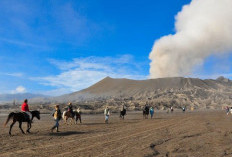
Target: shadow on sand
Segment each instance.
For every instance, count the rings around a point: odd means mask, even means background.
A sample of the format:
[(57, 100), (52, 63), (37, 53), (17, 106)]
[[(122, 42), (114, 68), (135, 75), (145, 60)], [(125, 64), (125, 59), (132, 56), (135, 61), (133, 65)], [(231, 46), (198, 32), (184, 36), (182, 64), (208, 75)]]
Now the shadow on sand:
[(105, 123), (83, 123), (85, 124), (81, 124), (84, 125), (105, 125)]
[(72, 131), (60, 132), (56, 132), (54, 131), (53, 133), (49, 133), (49, 135), (54, 136), (68, 136), (72, 135), (83, 134), (87, 132), (82, 132)]

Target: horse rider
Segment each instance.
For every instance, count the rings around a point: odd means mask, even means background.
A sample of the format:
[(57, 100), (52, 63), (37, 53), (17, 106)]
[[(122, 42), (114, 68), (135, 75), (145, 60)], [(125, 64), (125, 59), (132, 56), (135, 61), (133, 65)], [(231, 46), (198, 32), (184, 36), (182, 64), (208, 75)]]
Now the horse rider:
[(55, 125), (51, 128), (51, 132), (53, 132), (53, 131), (56, 127), (56, 131), (59, 132), (58, 128), (59, 130), (59, 122), (62, 117), (61, 112), (59, 108), (59, 105), (56, 105), (55, 108), (55, 113), (54, 111), (53, 116), (55, 120)]
[(109, 108), (107, 107), (109, 106), (107, 106), (104, 111), (105, 119), (105, 123), (108, 123), (110, 112)]
[(29, 100), (25, 99), (23, 104), (21, 106), (21, 111), (27, 114), (25, 115), (28, 115), (30, 121), (32, 117), (32, 115), (30, 111), (29, 110), (28, 101)]
[(68, 113), (69, 111), (72, 115), (73, 117), (74, 115), (72, 104), (70, 101), (68, 104)]
[(149, 111), (149, 107), (148, 104), (146, 104), (144, 109), (146, 110), (144, 111)]

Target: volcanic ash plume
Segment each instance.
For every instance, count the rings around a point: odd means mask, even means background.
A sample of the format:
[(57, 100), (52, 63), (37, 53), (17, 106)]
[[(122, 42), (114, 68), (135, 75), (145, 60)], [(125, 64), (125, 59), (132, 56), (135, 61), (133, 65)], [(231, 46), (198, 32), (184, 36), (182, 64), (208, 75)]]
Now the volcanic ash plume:
[(176, 20), (175, 25), (176, 34), (172, 35), (168, 35), (163, 37), (156, 41), (151, 52), (149, 57), (151, 61), (150, 66), (150, 77), (153, 78), (165, 77), (182, 76), (190, 75), (192, 71), (195, 66), (203, 63), (204, 59), (208, 56), (212, 54), (220, 54), (227, 53), (232, 51), (232, 0), (193, 0), (189, 5), (185, 5), (180, 12), (176, 15), (175, 20)]

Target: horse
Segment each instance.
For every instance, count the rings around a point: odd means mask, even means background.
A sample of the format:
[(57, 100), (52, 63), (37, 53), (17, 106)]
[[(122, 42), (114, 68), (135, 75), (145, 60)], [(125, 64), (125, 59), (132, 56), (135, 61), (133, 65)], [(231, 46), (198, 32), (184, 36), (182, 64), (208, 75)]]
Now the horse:
[(76, 111), (73, 112), (73, 114), (69, 111), (64, 111), (62, 115), (62, 117), (66, 124), (67, 124), (67, 121), (70, 117), (71, 119), (71, 125), (74, 120), (75, 116), (76, 116), (75, 124), (77, 124), (78, 118), (81, 124), (82, 123), (81, 120), (81, 113)]
[(25, 134), (25, 133), (22, 128), (22, 122), (27, 122), (27, 133), (30, 133), (31, 125), (31, 123), (34, 117), (36, 117), (39, 121), (40, 119), (40, 112), (38, 111), (31, 111), (32, 117), (31, 121), (29, 118), (29, 117), (26, 113), (22, 112), (12, 112), (9, 114), (7, 119), (4, 125), (6, 128), (6, 126), (10, 119), (13, 119), (13, 121), (11, 125), (10, 126), (9, 135), (11, 135), (11, 131), (14, 124), (18, 121), (19, 123), (19, 127), (22, 133)]
[(124, 110), (120, 111), (120, 118), (124, 119), (124, 117), (126, 114), (126, 109), (122, 109)]
[(148, 119), (149, 111), (149, 107), (147, 105), (143, 110), (143, 117), (144, 119)]
[(172, 106), (171, 108), (171, 112), (172, 114), (174, 110)]
[(79, 118), (80, 123), (82, 123), (81, 118), (81, 112), (77, 111), (74, 112), (76, 117), (76, 123), (75, 121), (76, 125)]
[(185, 107), (182, 107), (182, 111), (183, 113), (187, 110), (186, 109)]

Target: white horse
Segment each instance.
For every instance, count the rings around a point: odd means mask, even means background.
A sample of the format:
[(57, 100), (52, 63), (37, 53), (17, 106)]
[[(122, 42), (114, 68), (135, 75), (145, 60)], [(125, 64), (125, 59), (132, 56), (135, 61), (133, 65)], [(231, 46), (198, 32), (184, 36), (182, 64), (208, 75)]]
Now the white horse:
[(75, 114), (72, 114), (72, 113), (68, 111), (64, 111), (62, 115), (62, 117), (65, 122), (66, 125), (68, 119), (71, 118), (70, 124), (71, 123), (72, 124), (74, 120)]

